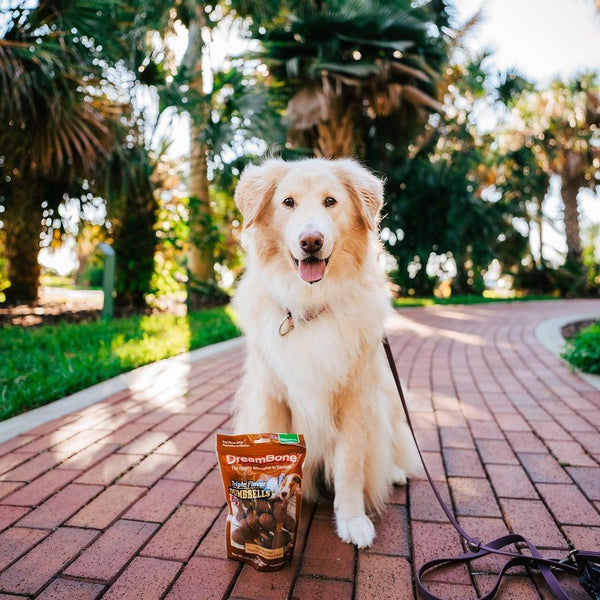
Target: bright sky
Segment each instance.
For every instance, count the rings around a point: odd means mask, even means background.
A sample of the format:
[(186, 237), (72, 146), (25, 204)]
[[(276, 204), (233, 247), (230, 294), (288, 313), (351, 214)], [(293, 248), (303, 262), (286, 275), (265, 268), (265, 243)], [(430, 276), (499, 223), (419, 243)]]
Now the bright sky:
[(516, 67), (530, 78), (543, 83), (558, 75), (567, 77), (583, 69), (600, 69), (600, 15), (594, 0), (454, 0), (458, 19), (462, 22), (482, 8), (484, 18), (470, 39), (470, 45), (475, 48), (490, 48), (495, 51), (491, 62), (498, 68), (504, 70), (510, 67)]
[[(482, 21), (467, 40), (474, 52), (489, 49), (493, 51), (489, 66), (502, 71), (515, 67), (524, 75), (542, 85), (557, 77), (568, 78), (583, 70), (594, 70), (600, 73), (600, 12), (597, 8), (595, 0), (455, 0), (456, 16), (460, 22), (464, 22), (479, 10), (483, 10)], [(600, 197), (584, 189), (579, 197), (582, 226), (590, 222), (600, 222)], [(545, 212), (552, 218), (559, 217), (562, 205), (559, 193), (559, 181), (555, 180), (545, 202)], [(547, 242), (561, 250), (566, 250), (563, 238), (549, 229), (544, 232)]]

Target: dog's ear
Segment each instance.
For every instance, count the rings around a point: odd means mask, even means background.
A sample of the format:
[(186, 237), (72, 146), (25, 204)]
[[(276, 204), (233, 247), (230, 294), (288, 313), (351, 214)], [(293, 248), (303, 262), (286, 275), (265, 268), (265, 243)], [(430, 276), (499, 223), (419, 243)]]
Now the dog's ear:
[(341, 179), (352, 197), (357, 203), (364, 221), (371, 230), (378, 231), (380, 216), (380, 211), (383, 206), (384, 196), (384, 182), (373, 174), (367, 169), (354, 160), (350, 159), (339, 159), (334, 162)]
[(289, 164), (279, 159), (270, 159), (259, 165), (249, 165), (243, 172), (236, 188), (234, 199), (243, 217), (245, 229), (251, 226), (257, 219), (262, 211), (271, 200), (277, 183), (289, 169)]

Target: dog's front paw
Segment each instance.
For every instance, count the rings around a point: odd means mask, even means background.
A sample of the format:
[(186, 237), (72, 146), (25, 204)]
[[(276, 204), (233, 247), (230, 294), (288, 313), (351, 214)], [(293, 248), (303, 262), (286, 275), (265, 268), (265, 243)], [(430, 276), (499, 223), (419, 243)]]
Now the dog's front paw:
[(355, 517), (345, 518), (338, 516), (336, 518), (338, 534), (342, 541), (354, 544), (359, 548), (365, 548), (371, 546), (375, 537), (375, 529), (373, 524), (369, 518), (365, 515)]

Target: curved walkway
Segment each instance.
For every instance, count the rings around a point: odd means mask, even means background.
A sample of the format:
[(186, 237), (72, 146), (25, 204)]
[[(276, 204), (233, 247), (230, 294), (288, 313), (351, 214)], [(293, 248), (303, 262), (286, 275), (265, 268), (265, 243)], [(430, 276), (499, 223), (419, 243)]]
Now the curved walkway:
[[(214, 451), (214, 432), (229, 430), (230, 399), (238, 384), (244, 349), (241, 343), (189, 363), (161, 369), (136, 386), (113, 391), (94, 404), (36, 427), (0, 444), (0, 600), (23, 598), (83, 600), (107, 599), (184, 600), (242, 599), (247, 600), (413, 600), (413, 569), (429, 558), (458, 554), (462, 543), (438, 507), (426, 481), (412, 481), (407, 489), (396, 488), (378, 524), (374, 547), (363, 552), (339, 541), (334, 532), (331, 503), (304, 506), (294, 564), (276, 573), (260, 573), (224, 558), (224, 498)], [(411, 410), (429, 467), (466, 530), (486, 540), (513, 529), (529, 537), (552, 556), (566, 554), (570, 546), (600, 549), (600, 391), (580, 377), (536, 339), (536, 328), (545, 321), (577, 315), (600, 315), (600, 301), (574, 300), (464, 306), (438, 306), (400, 311), (388, 326), (399, 369), (409, 391)], [(439, 574), (430, 587), (436, 594), (459, 600), (474, 599), (473, 583), (481, 594), (490, 588), (498, 562), (482, 558), (471, 574), (465, 567)], [(498, 597), (526, 600), (551, 598), (538, 576), (522, 570), (507, 579)], [(573, 598), (586, 597), (577, 584), (573, 582)]]

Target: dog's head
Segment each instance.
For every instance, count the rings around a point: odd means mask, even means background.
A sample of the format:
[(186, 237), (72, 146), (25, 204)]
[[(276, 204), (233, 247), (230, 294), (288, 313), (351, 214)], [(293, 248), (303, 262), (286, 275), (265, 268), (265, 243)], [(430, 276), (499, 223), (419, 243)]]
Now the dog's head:
[(259, 166), (250, 166), (243, 172), (235, 193), (235, 200), (243, 216), (245, 230), (253, 230), (254, 248), (265, 262), (279, 261), (297, 272), (301, 279), (312, 284), (324, 278), (326, 274), (347, 273), (345, 267), (359, 265), (365, 253), (370, 232), (377, 232), (380, 210), (383, 203), (383, 182), (352, 159), (329, 160), (311, 159), (293, 162), (271, 159)]

